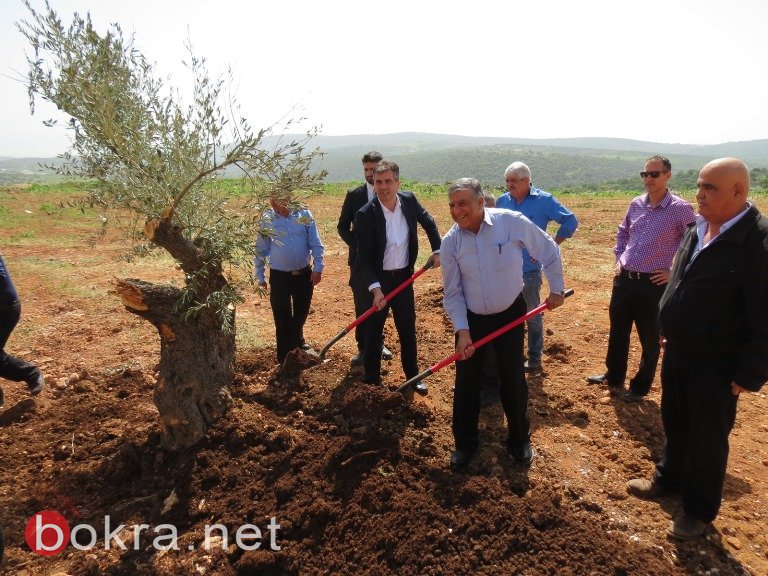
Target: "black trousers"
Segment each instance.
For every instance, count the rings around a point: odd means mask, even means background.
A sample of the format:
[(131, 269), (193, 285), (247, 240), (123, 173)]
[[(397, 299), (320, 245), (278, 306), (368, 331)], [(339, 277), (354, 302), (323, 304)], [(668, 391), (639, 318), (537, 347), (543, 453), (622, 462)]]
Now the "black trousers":
[(666, 439), (663, 455), (656, 468), (655, 480), (666, 487), (681, 491), (683, 508), (686, 513), (704, 522), (712, 522), (720, 509), (729, 451), (729, 436), (735, 421), (738, 396), (733, 395), (730, 386), (734, 372), (734, 357), (688, 357), (668, 343), (663, 359), (661, 372), (662, 390), (661, 413)]
[[(350, 269), (350, 279), (349, 284), (352, 289), (355, 314), (355, 318), (357, 318), (367, 311), (372, 306), (373, 298), (360, 274), (354, 274)], [(355, 335), (358, 351), (363, 353), (365, 341), (365, 323), (355, 326)]]
[(635, 324), (642, 349), (642, 353), (637, 373), (630, 381), (630, 391), (640, 395), (646, 395), (651, 387), (655, 374), (660, 352), (658, 319), (658, 304), (666, 286), (653, 284), (647, 277), (633, 279), (622, 273), (614, 278), (609, 308), (610, 327), (608, 348), (606, 357), (607, 381), (610, 386), (623, 386), (627, 371), (630, 337), (633, 323)]
[[(363, 360), (364, 364), (364, 378), (366, 383), (377, 384), (381, 382), (381, 358), (383, 343), (383, 330), (390, 307), (400, 342), (400, 351), (402, 367), (407, 380), (418, 374), (415, 304), (413, 285), (412, 283), (398, 294), (381, 310), (374, 313), (363, 323), (365, 344)], [(379, 280), (383, 293), (387, 294), (408, 279), (414, 273), (409, 269), (403, 269), (396, 271), (384, 271)]]
[(21, 313), (21, 306), (18, 300), (11, 304), (0, 304), (0, 377), (16, 382), (23, 381), (30, 382), (38, 375), (38, 369), (36, 365), (27, 362), (6, 353), (4, 349), (8, 339), (19, 321)]
[[(524, 325), (521, 324), (499, 336), (484, 346), (478, 348), (469, 359), (456, 362), (456, 379), (453, 404), (453, 421), (452, 428), (457, 450), (474, 452), (479, 444), (478, 427), (481, 404), (481, 387), (483, 380), (483, 368), (488, 347), (492, 347), (496, 355), (500, 385), (500, 397), (508, 427), (507, 444), (515, 447), (530, 442), (530, 427), (527, 415), (528, 389), (524, 371), (523, 360)], [(521, 294), (508, 309), (500, 313), (491, 315), (481, 315), (467, 312), (471, 341), (476, 341), (525, 314), (528, 309)]]
[(302, 344), (303, 336), (303, 328), (309, 312), (313, 291), (313, 286), (311, 282), (311, 268), (307, 267), (297, 273), (275, 270), (270, 268), (270, 299), (276, 330), (277, 354), (278, 361), (282, 363), (289, 352)]

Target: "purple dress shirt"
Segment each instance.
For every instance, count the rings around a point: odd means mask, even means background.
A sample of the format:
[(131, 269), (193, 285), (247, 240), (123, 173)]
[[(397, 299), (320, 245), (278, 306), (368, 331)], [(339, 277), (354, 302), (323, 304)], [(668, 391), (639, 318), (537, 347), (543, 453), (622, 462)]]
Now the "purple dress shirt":
[(648, 203), (648, 194), (643, 194), (634, 198), (630, 204), (626, 216), (618, 228), (614, 252), (622, 268), (635, 272), (648, 273), (658, 270), (671, 268), (672, 260), (689, 225), (695, 221), (695, 214), (690, 203), (667, 190), (661, 202), (654, 208)]

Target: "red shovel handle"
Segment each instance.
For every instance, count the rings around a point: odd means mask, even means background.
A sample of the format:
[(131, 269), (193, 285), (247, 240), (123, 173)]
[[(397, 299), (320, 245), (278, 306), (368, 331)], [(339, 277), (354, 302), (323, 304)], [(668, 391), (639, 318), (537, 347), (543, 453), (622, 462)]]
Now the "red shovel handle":
[[(421, 275), (433, 266), (431, 258), (423, 267), (418, 270), (402, 283), (383, 297), (385, 301), (389, 301), (417, 279)], [(351, 330), (361, 323), (378, 310), (377, 306), (373, 306), (346, 327), (347, 332)]]
[[(483, 337), (477, 341), (471, 344), (476, 349), (484, 345), (504, 333), (548, 309), (547, 303), (545, 302), (522, 316)], [(407, 381), (396, 390), (402, 392), (425, 377), (443, 368), (459, 359), (459, 354), (455, 353), (438, 362), (423, 372)], [(574, 293), (573, 289), (568, 289), (563, 294), (566, 299)]]
[[(377, 306), (372, 306), (336, 335), (321, 351), (319, 356), (323, 360), (329, 348), (349, 332), (364, 321), (378, 310)], [(389, 301), (395, 296), (412, 283), (421, 275), (434, 266), (431, 257), (420, 269), (415, 272), (406, 280), (394, 289), (384, 297), (384, 301)]]

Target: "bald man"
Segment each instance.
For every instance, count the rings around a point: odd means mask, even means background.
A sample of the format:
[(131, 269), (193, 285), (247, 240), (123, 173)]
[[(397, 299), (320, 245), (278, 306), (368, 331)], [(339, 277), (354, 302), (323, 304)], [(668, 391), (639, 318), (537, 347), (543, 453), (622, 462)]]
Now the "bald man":
[(687, 232), (676, 255), (670, 278), (659, 305), (659, 324), (665, 347), (661, 373), (662, 389), (661, 408), (666, 444), (652, 480), (636, 479), (628, 481), (627, 490), (637, 497), (650, 499), (680, 493), (684, 513), (672, 522), (667, 534), (679, 540), (690, 540), (702, 536), (717, 515), (721, 502), (729, 449), (728, 436), (734, 424), (738, 397), (744, 391), (759, 391), (768, 377), (768, 221), (749, 201), (749, 172), (744, 163), (734, 158), (722, 158), (708, 163), (701, 169), (697, 183), (698, 214), (695, 223)]

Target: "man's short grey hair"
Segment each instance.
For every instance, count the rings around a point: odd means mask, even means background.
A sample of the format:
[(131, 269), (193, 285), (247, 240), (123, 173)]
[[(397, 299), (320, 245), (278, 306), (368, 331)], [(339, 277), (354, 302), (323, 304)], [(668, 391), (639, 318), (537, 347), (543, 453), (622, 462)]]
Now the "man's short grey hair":
[(448, 196), (457, 191), (464, 190), (471, 191), (475, 197), (481, 197), (484, 195), (480, 182), (474, 178), (460, 178), (451, 183), (448, 190)]
[(511, 175), (520, 178), (527, 178), (529, 181), (531, 178), (531, 172), (529, 167), (525, 163), (517, 161), (519, 162), (514, 162), (507, 167), (504, 173), (504, 177), (505, 179)]
[(485, 201), (485, 206), (488, 207), (495, 207), (496, 203), (496, 199), (494, 195), (488, 191), (484, 190), (483, 192), (483, 196)]

